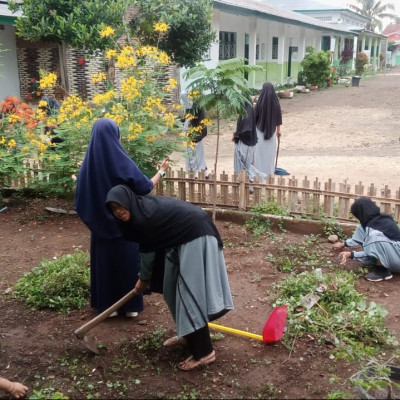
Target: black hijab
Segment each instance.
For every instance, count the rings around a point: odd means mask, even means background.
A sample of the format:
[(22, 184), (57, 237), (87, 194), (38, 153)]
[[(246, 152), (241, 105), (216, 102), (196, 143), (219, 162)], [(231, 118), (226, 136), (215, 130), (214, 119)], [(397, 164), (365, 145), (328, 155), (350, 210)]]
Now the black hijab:
[(221, 248), (223, 244), (217, 229), (207, 212), (199, 207), (187, 202), (170, 197), (162, 196), (147, 195), (143, 196), (137, 195), (127, 185), (117, 185), (110, 190), (107, 195), (106, 203), (109, 208), (111, 202), (115, 202), (131, 212), (131, 219), (127, 222), (117, 220), (118, 225), (122, 233), (125, 238), (139, 243), (141, 252), (149, 252), (167, 248), (175, 247), (189, 242), (202, 236), (210, 235), (216, 237)]
[(257, 128), (264, 133), (264, 139), (269, 140), (275, 132), (277, 126), (282, 125), (282, 117), (280, 103), (273, 86), (269, 81), (263, 84), (262, 90), (255, 107), (255, 120)]
[(245, 115), (240, 115), (237, 121), (237, 126), (236, 131), (234, 134), (235, 143), (241, 141), (248, 146), (254, 146), (257, 142), (257, 136), (255, 126), (254, 109), (251, 102), (245, 104), (244, 109), (245, 107)]
[(388, 239), (396, 241), (400, 241), (400, 230), (398, 226), (394, 220), (390, 215), (380, 212), (380, 208), (368, 197), (361, 197), (355, 201), (351, 207), (351, 212), (360, 222), (363, 228), (369, 227), (378, 231), (382, 232)]

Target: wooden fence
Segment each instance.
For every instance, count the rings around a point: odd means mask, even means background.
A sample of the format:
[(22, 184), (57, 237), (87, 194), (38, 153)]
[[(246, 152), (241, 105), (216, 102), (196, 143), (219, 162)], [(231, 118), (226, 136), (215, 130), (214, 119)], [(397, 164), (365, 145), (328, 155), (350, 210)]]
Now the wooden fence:
[[(166, 176), (156, 188), (156, 194), (162, 194), (181, 199), (205, 207), (212, 207), (214, 200), (214, 194), (216, 189), (216, 205), (220, 208), (228, 208), (242, 210), (248, 210), (256, 205), (271, 201), (289, 210), (291, 215), (302, 215), (319, 220), (321, 216), (332, 217), (345, 221), (350, 221), (350, 208), (353, 200), (361, 196), (368, 196), (380, 207), (381, 211), (392, 215), (399, 224), (400, 220), (400, 187), (393, 191), (386, 186), (378, 189), (373, 183), (366, 187), (361, 181), (352, 188), (346, 181), (336, 184), (330, 179), (326, 182), (321, 182), (317, 177), (312, 181), (305, 176), (301, 181), (294, 176), (290, 177), (277, 176), (269, 177), (267, 182), (260, 182), (257, 178), (250, 184), (244, 171), (239, 175), (234, 174), (230, 177), (224, 172), (220, 174), (215, 187), (215, 176), (211, 174), (207, 180), (203, 173), (187, 173), (182, 169), (178, 171), (169, 171)], [(16, 181), (5, 180), (0, 182), (0, 186), (17, 189), (23, 187), (27, 187), (35, 179), (48, 180), (50, 176), (42, 173), (39, 163), (33, 160), (25, 160), (25, 166), (28, 170)]]
[[(326, 182), (321, 182), (317, 177), (313, 182), (306, 177), (300, 180), (293, 176), (289, 178), (281, 176), (269, 177), (267, 183), (262, 183), (257, 179), (250, 184), (244, 170), (239, 176), (235, 174), (230, 177), (224, 171), (216, 182), (217, 197), (216, 202), (217, 207), (247, 210), (254, 206), (265, 202), (272, 201), (288, 209), (292, 215), (301, 215), (318, 219), (322, 216), (333, 217), (345, 221), (350, 221), (350, 207), (354, 200), (361, 196), (368, 196), (380, 207), (382, 211), (391, 215), (400, 223), (400, 187), (393, 192), (387, 186), (379, 189), (373, 184), (367, 187), (361, 181), (352, 188), (346, 180), (342, 183), (336, 184), (330, 179)], [(211, 174), (207, 180), (202, 173), (187, 173), (182, 169), (178, 171), (169, 171), (161, 184), (157, 186), (156, 193), (171, 196), (203, 206), (213, 206), (215, 186), (214, 178)]]

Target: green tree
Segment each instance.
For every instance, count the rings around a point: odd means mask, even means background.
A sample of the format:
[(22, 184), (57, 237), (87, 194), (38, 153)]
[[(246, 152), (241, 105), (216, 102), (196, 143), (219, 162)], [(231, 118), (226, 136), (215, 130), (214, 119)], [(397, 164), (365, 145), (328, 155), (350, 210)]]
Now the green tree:
[[(179, 66), (192, 67), (195, 63), (200, 62), (208, 50), (211, 44), (216, 38), (215, 32), (211, 29), (212, 13), (212, 0), (134, 0), (134, 4), (140, 9), (138, 13), (129, 25), (132, 30), (132, 35), (139, 38), (143, 44), (153, 45), (166, 52), (171, 58), (171, 60)], [(160, 38), (153, 28), (154, 24), (160, 21), (167, 23), (169, 28), (167, 32)]]
[(202, 64), (192, 68), (184, 74), (185, 79), (192, 80), (187, 89), (199, 93), (195, 99), (199, 107), (209, 110), (215, 110), (217, 123), (217, 138), (214, 168), (214, 183), (213, 220), (215, 220), (216, 202), (216, 195), (217, 165), (219, 148), (220, 130), (220, 119), (227, 118), (243, 113), (243, 105), (248, 102), (252, 91), (248, 86), (245, 74), (249, 74), (258, 70), (262, 70), (262, 66), (253, 66), (245, 65), (245, 58), (237, 58), (221, 62), (217, 67), (209, 69)]
[(301, 63), (303, 70), (304, 76), (308, 84), (321, 86), (326, 87), (331, 72), (330, 51), (323, 51), (315, 52), (312, 46), (308, 46), (306, 50), (308, 53), (305, 57)]
[(386, 18), (391, 19), (395, 21), (397, 17), (394, 13), (389, 11), (395, 11), (394, 3), (386, 3), (380, 0), (356, 0), (357, 5), (349, 5), (349, 8), (356, 12), (360, 14), (371, 18), (371, 22), (367, 25), (367, 29), (374, 31), (377, 27), (381, 32), (383, 27), (381, 19)]
[(123, 19), (126, 8), (123, 0), (25, 0), (20, 3), (15, 1), (9, 3), (9, 8), (13, 11), (21, 9), (23, 16), (16, 19), (16, 31), (17, 35), (31, 41), (43, 40), (56, 42), (59, 44), (61, 85), (68, 91), (65, 56), (66, 45), (92, 52), (112, 47), (112, 41), (100, 35), (100, 31), (108, 26), (122, 32), (124, 26)]

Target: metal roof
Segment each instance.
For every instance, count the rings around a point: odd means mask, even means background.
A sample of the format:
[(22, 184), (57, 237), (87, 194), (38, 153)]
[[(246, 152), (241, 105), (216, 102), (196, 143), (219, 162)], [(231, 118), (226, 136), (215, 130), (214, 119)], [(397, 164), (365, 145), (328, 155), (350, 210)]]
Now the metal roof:
[(356, 36), (358, 35), (358, 33), (318, 20), (296, 12), (271, 6), (256, 0), (214, 0), (214, 7), (224, 12), (257, 17), (295, 25), (304, 26), (309, 28), (346, 34)]

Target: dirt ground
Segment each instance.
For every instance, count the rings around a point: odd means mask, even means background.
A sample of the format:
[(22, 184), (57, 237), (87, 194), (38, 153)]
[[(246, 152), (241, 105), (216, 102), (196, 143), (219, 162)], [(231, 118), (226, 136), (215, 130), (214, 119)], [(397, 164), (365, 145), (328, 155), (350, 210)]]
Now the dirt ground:
[[(0, 253), (0, 309), (2, 323), (0, 327), (0, 376), (23, 382), (30, 388), (29, 395), (38, 398), (51, 398), (57, 391), (70, 398), (168, 398), (185, 399), (208, 398), (286, 398), (325, 398), (333, 391), (342, 390), (360, 398), (347, 380), (360, 366), (329, 358), (329, 345), (307, 338), (293, 342), (289, 349), (280, 342), (270, 345), (237, 335), (213, 333), (217, 359), (215, 363), (198, 371), (180, 372), (175, 365), (188, 356), (183, 348), (140, 351), (138, 344), (156, 340), (160, 334), (163, 340), (173, 334), (174, 325), (161, 295), (154, 294), (145, 298), (145, 311), (135, 319), (120, 317), (109, 319), (92, 330), (89, 334), (104, 345), (99, 356), (92, 355), (73, 334), (74, 330), (96, 315), (89, 307), (62, 315), (47, 310), (35, 311), (13, 297), (12, 288), (16, 281), (44, 258), (51, 259), (79, 248), (88, 251), (90, 234), (77, 216), (49, 213), (44, 207), (72, 208), (71, 203), (61, 200), (10, 200), (0, 217), (2, 249)], [(399, 156), (398, 108), (400, 101), (400, 75), (395, 72), (363, 80), (360, 87), (349, 87), (299, 95), (290, 100), (282, 100), (284, 126), (278, 165), (299, 176), (340, 179), (346, 178), (354, 184), (360, 181), (397, 187), (400, 167)], [(300, 243), (306, 239), (302, 234), (276, 232), (277, 240), (265, 237), (255, 239), (244, 227), (227, 221), (218, 220), (217, 225), (225, 244), (225, 255), (235, 308), (218, 322), (225, 326), (260, 334), (273, 307), (274, 295), (272, 289), (274, 283), (283, 279), (287, 274), (277, 270), (267, 256), (276, 254), (281, 246)], [(389, 328), (400, 336), (400, 298), (398, 294), (399, 275), (388, 282), (373, 283), (359, 279), (357, 287), (367, 298), (385, 306), (389, 312), (386, 321)], [(233, 148), (230, 138), (234, 123), (230, 122), (224, 129), (219, 167), (231, 172)], [(320, 238), (321, 251), (333, 265), (339, 267), (338, 258), (325, 238)], [(209, 134), (206, 150), (214, 149), (215, 135)], [(327, 268), (326, 258), (321, 258), (321, 269)], [(334, 383), (329, 382), (333, 374), (339, 377)]]

